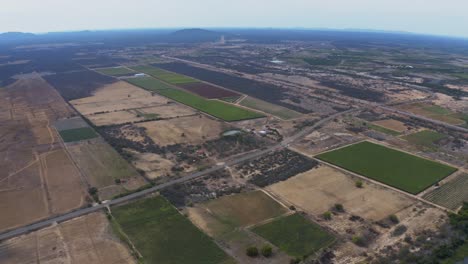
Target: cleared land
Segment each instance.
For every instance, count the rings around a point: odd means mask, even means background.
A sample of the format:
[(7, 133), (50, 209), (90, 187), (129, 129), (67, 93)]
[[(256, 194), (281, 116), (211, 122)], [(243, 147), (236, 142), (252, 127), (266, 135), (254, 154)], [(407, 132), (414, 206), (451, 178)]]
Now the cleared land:
[(103, 213), (94, 213), (81, 217), (25, 235), (5, 241), (0, 244), (0, 263), (5, 264), (32, 263), (100, 263), (104, 264), (127, 263), (137, 263), (131, 255), (127, 247), (123, 244), (112, 233), (108, 221)]
[(131, 78), (126, 81), (148, 90), (156, 92), (159, 94), (179, 102), (226, 121), (236, 121), (264, 117), (261, 114), (238, 107), (216, 100), (208, 100), (188, 92), (173, 88), (153, 78), (152, 79), (144, 78)]
[(300, 257), (312, 254), (322, 248), (329, 246), (335, 241), (334, 237), (319, 226), (309, 221), (299, 214), (295, 214), (284, 217), (281, 217), (269, 223), (253, 228), (252, 231), (268, 240), (291, 256)]
[(137, 126), (146, 128), (146, 133), (157, 145), (162, 146), (184, 143), (195, 144), (199, 144), (207, 140), (218, 138), (225, 129), (225, 125), (222, 123), (203, 116), (199, 117), (188, 117), (176, 118), (168, 120), (151, 121), (137, 124)]
[[(82, 142), (68, 146), (67, 148), (76, 163), (86, 177), (88, 182), (90, 185), (99, 189), (106, 187), (113, 186), (120, 189), (126, 189), (126, 182), (131, 181), (136, 183), (135, 189), (145, 184), (145, 182), (143, 178), (138, 174), (136, 170), (132, 167), (113, 149), (105, 142), (99, 139), (92, 142)], [(115, 180), (120, 180), (121, 184), (117, 186)]]
[(285, 120), (296, 118), (300, 117), (302, 114), (284, 107), (276, 105), (260, 100), (251, 97), (247, 97), (240, 102), (241, 105), (267, 113), (271, 114)]
[(372, 122), (375, 125), (380, 126), (387, 129), (392, 130), (396, 132), (400, 132), (401, 133), (407, 130), (407, 128), (404, 123), (397, 120), (391, 119), (386, 119), (384, 120), (380, 120)]
[(193, 208), (188, 208), (189, 212), (189, 217), (201, 228), (210, 235), (216, 237), (227, 233), (233, 231), (238, 228), (256, 224), (269, 219), (277, 217), (286, 213), (286, 209), (267, 195), (261, 191), (250, 192), (226, 196), (197, 205)]
[(114, 76), (126, 76), (131, 75), (136, 73), (136, 72), (128, 68), (124, 67), (112, 67), (110, 68), (104, 68), (94, 70), (102, 74)]
[(0, 113), (5, 113), (0, 116), (0, 129), (1, 133), (0, 148), (0, 198), (0, 230), (3, 230), (27, 224), (52, 215), (74, 209), (83, 205), (86, 195), (76, 168), (64, 151), (59, 142), (59, 135), (52, 126), (57, 120), (67, 118), (73, 115), (73, 111), (53, 88), (42, 79), (38, 77), (25, 80), (20, 80), (9, 86), (0, 90)]
[(370, 178), (411, 193), (416, 194), (420, 192), (456, 171), (457, 169), (449, 166), (392, 149), (366, 141), (329, 152), (318, 155), (317, 158)]
[(150, 66), (138, 66), (136, 67), (132, 67), (133, 70), (144, 73), (171, 84), (176, 84), (195, 83), (199, 82), (198, 80), (191, 78), (187, 76), (171, 72), (158, 68), (157, 68)]
[(81, 128), (70, 129), (59, 131), (59, 133), (64, 141), (65, 142), (72, 142), (90, 139), (98, 137), (98, 134), (90, 127), (85, 127)]
[(464, 204), (462, 202), (468, 202), (468, 174), (460, 174), (454, 179), (444, 184), (440, 187), (424, 195), (424, 199), (440, 205), (450, 209), (455, 210)]
[(364, 188), (356, 188), (356, 179), (346, 175), (337, 170), (327, 166), (321, 166), (319, 167), (297, 175), (291, 178), (286, 181), (277, 183), (268, 187), (268, 190), (284, 200), (314, 215), (320, 215), (332, 208), (334, 204), (342, 204), (346, 210), (353, 214), (369, 220), (376, 221), (380, 220), (389, 216), (412, 204), (412, 200), (394, 191), (372, 184), (365, 184)]
[(436, 142), (447, 137), (446, 135), (439, 133), (435, 131), (427, 130), (423, 130), (403, 137), (406, 140), (411, 143), (424, 148), (431, 150), (436, 150), (437, 148)]
[(183, 216), (164, 198), (159, 196), (138, 201), (111, 209), (112, 213), (118, 225), (129, 238), (143, 258), (146, 263), (191, 263), (198, 264), (222, 263), (230, 259), (210, 238), (195, 227), (188, 219)]

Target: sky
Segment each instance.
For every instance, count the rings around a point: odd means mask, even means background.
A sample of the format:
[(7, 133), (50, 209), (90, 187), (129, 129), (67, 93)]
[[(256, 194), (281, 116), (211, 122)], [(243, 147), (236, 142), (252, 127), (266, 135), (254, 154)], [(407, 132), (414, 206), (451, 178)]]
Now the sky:
[(294, 28), (367, 29), (388, 30), (440, 35), (468, 37), (468, 0), (462, 0), (233, 0), (229, 1), (217, 0), (43, 0), (0, 0), (0, 32), (18, 31), (39, 33), (43, 32), (107, 29), (150, 28), (238, 27), (275, 28)]

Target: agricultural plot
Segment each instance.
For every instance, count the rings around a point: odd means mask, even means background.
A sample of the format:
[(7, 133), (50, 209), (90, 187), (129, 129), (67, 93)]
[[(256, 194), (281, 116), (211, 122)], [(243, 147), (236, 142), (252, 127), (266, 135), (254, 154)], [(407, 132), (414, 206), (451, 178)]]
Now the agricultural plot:
[(0, 263), (5, 264), (32, 263), (91, 263), (112, 264), (116, 263), (129, 264), (137, 263), (126, 246), (117, 239), (110, 231), (110, 227), (108, 221), (103, 213), (95, 213), (80, 217), (18, 237), (3, 241), (0, 247)]
[(431, 191), (424, 195), (423, 198), (427, 200), (445, 207), (454, 210), (458, 208), (463, 205), (463, 202), (468, 202), (468, 174), (460, 174), (455, 178), (444, 184), (438, 188)]
[[(72, 109), (67, 105), (56, 91), (41, 78), (37, 77), (25, 80), (20, 80), (0, 91), (0, 113), (7, 113), (0, 115), (0, 129), (2, 133), (2, 139), (0, 143), (0, 187), (0, 215), (0, 230), (3, 230), (31, 223), (55, 214), (73, 210), (83, 205), (86, 196), (84, 188), (81, 183), (79, 172), (66, 154), (59, 142), (59, 137), (52, 125), (60, 119), (68, 118), (74, 114)], [(63, 171), (67, 172), (64, 177)]]
[(397, 132), (393, 130), (377, 125), (373, 124), (374, 123), (369, 123), (368, 125), (370, 129), (386, 134), (394, 136), (396, 136), (400, 135), (400, 132)]
[(182, 75), (164, 70), (159, 68), (157, 68), (150, 66), (139, 66), (135, 67), (131, 67), (134, 71), (141, 72), (152, 76), (165, 82), (172, 84), (178, 84), (195, 83), (199, 82), (198, 80)]
[(173, 88), (155, 79), (150, 80), (146, 78), (133, 78), (126, 80), (145, 89), (156, 92), (159, 94), (183, 104), (184, 104), (208, 114), (226, 121), (236, 121), (264, 117), (261, 114), (241, 108), (216, 100), (208, 100), (188, 92)]
[(327, 166), (321, 166), (297, 175), (285, 181), (268, 186), (267, 189), (281, 199), (290, 203), (315, 216), (320, 216), (331, 208), (336, 204), (342, 204), (347, 211), (354, 215), (373, 221), (378, 221), (396, 213), (414, 203), (412, 200), (399, 193), (367, 182), (363, 188), (356, 188), (356, 181), (358, 180), (344, 174), (337, 170)]
[(335, 240), (334, 236), (330, 234), (317, 225), (309, 221), (299, 214), (294, 214), (287, 216), (281, 217), (271, 222), (253, 228), (252, 231), (271, 242), (273, 244), (290, 255), (296, 257), (301, 257), (310, 255), (323, 248), (330, 246)]
[(204, 203), (198, 204), (193, 208), (188, 208), (190, 218), (194, 222), (208, 234), (215, 237), (219, 237), (240, 228), (256, 224), (269, 219), (277, 217), (286, 213), (287, 209), (278, 203), (261, 191), (254, 191), (252, 192), (244, 193), (226, 196), (213, 200)]
[(420, 147), (430, 150), (434, 151), (438, 149), (436, 144), (438, 141), (443, 139), (447, 137), (446, 135), (439, 133), (435, 131), (427, 130), (423, 130), (403, 137), (403, 139), (404, 139), (413, 144)]
[[(135, 189), (144, 185), (145, 181), (138, 173), (135, 169), (130, 166), (120, 155), (105, 142), (100, 139), (89, 142), (80, 142), (80, 144), (74, 144), (67, 147), (73, 159), (76, 163), (87, 179), (88, 183), (92, 186), (98, 188), (100, 196), (102, 191), (104, 196), (109, 190), (107, 189), (115, 189), (112, 191), (118, 193), (127, 190)], [(116, 183), (117, 179), (120, 183), (118, 186)], [(100, 197), (104, 200), (109, 197)]]
[(132, 203), (117, 207), (112, 209), (112, 214), (118, 224), (114, 226), (114, 232), (124, 232), (142, 256), (145, 263), (177, 263), (212, 264), (222, 263), (230, 259), (212, 240), (193, 225), (188, 219), (183, 216), (167, 201), (162, 197), (159, 196), (136, 201)]
[(241, 95), (237, 93), (224, 89), (220, 88), (216, 86), (201, 82), (196, 82), (198, 83), (191, 83), (179, 84), (178, 87), (180, 87), (186, 90), (208, 99), (225, 98), (239, 98)]
[(135, 71), (126, 67), (112, 67), (110, 68), (105, 68), (95, 69), (95, 71), (105, 75), (109, 75), (118, 77), (121, 76), (125, 76), (132, 75), (136, 73)]
[(198, 117), (184, 117), (167, 120), (151, 121), (137, 124), (137, 126), (145, 128), (147, 134), (157, 145), (162, 146), (185, 143), (190, 144), (201, 144), (207, 140), (211, 140), (219, 137), (222, 132), (226, 129), (226, 126), (222, 123), (204, 116)]
[(276, 105), (260, 100), (256, 99), (252, 97), (247, 97), (241, 101), (240, 104), (246, 107), (261, 111), (279, 117), (279, 118), (287, 120), (300, 117), (302, 114), (284, 107)]
[(318, 155), (317, 158), (351, 171), (400, 189), (413, 194), (416, 194), (420, 192), (456, 171), (457, 169), (444, 164), (439, 163), (379, 145), (369, 142), (363, 142)]
[(113, 78), (88, 70), (80, 71), (67, 73), (63, 73), (52, 75), (43, 76), (62, 96), (67, 101), (80, 98), (91, 96), (92, 92), (101, 87), (113, 83), (117, 81)]
[(385, 120), (380, 120), (372, 122), (373, 124), (390, 130), (401, 133), (404, 132), (408, 129), (406, 125), (402, 122), (394, 119), (383, 119)]
[(425, 117), (437, 120), (451, 124), (456, 125), (463, 125), (468, 123), (464, 120), (460, 113), (455, 113), (448, 109), (435, 105), (424, 103), (416, 103), (413, 104), (401, 106), (401, 109), (407, 111), (411, 112), (415, 114), (425, 116)]
[(64, 141), (65, 142), (72, 142), (90, 139), (98, 137), (98, 134), (90, 127), (85, 127), (81, 128), (70, 129), (59, 131), (59, 133)]

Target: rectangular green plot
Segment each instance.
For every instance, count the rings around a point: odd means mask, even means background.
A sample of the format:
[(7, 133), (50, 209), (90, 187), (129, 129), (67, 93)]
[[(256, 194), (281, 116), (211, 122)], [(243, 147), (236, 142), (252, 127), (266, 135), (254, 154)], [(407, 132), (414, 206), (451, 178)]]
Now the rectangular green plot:
[(323, 248), (330, 246), (335, 240), (334, 236), (325, 231), (321, 227), (305, 218), (299, 214), (295, 214), (284, 217), (281, 217), (271, 222), (253, 228), (252, 231), (261, 236), (291, 256), (298, 257), (307, 256), (312, 254)]
[(445, 135), (434, 131), (428, 130), (423, 130), (418, 132), (402, 137), (409, 142), (419, 146), (424, 147), (431, 150), (437, 150), (437, 146), (434, 143), (441, 139), (448, 137)]
[(71, 129), (59, 131), (59, 133), (64, 141), (65, 142), (71, 142), (83, 140), (90, 139), (98, 137), (97, 133), (91, 128), (89, 127), (83, 127), (81, 128)]
[(137, 66), (131, 68), (139, 72), (145, 73), (163, 81), (167, 82), (171, 84), (182, 84), (187, 83), (200, 82), (199, 81), (190, 77), (183, 75), (171, 72), (158, 68), (150, 66)]
[(261, 100), (256, 99), (251, 97), (246, 98), (240, 102), (240, 104), (247, 107), (265, 112), (286, 120), (294, 118), (300, 117), (302, 114), (287, 108), (269, 103)]
[(450, 166), (422, 158), (367, 141), (318, 155), (317, 158), (348, 170), (400, 189), (413, 194), (417, 194), (432, 185), (456, 171), (457, 169)]
[(131, 78), (126, 80), (133, 84), (148, 90), (157, 92), (159, 94), (196, 109), (226, 121), (236, 121), (264, 117), (261, 114), (216, 100), (209, 100), (182, 90), (174, 88), (160, 81), (153, 78)]
[(112, 214), (116, 220), (120, 227), (143, 257), (144, 263), (182, 263), (205, 264), (215, 264), (224, 263), (230, 259), (225, 252), (220, 249), (212, 239), (198, 229), (185, 217), (180, 214), (167, 200), (160, 196), (136, 201), (122, 206), (112, 208)]
[(96, 69), (97, 72), (107, 75), (116, 76), (122, 76), (135, 74), (135, 71), (132, 70), (125, 67), (111, 67), (113, 68), (108, 68)]

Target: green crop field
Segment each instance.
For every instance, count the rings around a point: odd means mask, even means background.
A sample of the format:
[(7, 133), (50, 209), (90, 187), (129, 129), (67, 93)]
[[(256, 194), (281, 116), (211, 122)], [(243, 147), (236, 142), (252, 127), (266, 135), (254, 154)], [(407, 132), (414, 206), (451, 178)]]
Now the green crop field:
[(108, 68), (96, 69), (97, 72), (107, 75), (115, 76), (130, 75), (135, 74), (135, 71), (132, 70), (125, 67), (114, 67), (112, 68)]
[(320, 249), (331, 245), (335, 240), (335, 238), (316, 224), (309, 221), (299, 214), (295, 214), (284, 217), (281, 217), (271, 222), (253, 228), (252, 231), (266, 239), (289, 255), (296, 257), (300, 257), (312, 254), (316, 252)]
[(148, 90), (157, 92), (159, 94), (189, 106), (213, 116), (228, 121), (236, 121), (264, 117), (261, 114), (216, 100), (209, 100), (185, 91), (170, 87), (170, 86), (160, 81), (153, 78), (131, 78), (126, 80), (133, 84)]
[(95, 138), (98, 136), (94, 130), (92, 128), (88, 127), (83, 127), (81, 128), (71, 129), (59, 131), (59, 133), (64, 141), (65, 142), (71, 142)]
[(318, 155), (317, 158), (362, 175), (405, 191), (413, 194), (417, 194), (437, 182), (456, 171), (457, 169), (450, 166), (432, 161), (366, 141), (329, 152)]
[(240, 104), (247, 107), (265, 112), (286, 120), (294, 118), (300, 117), (302, 114), (284, 107), (275, 105), (267, 102), (250, 97), (246, 97), (248, 98), (243, 99)]
[(133, 70), (140, 72), (145, 73), (163, 81), (167, 82), (171, 84), (181, 84), (188, 83), (199, 82), (198, 80), (179, 74), (171, 72), (158, 68), (150, 66), (135, 66), (137, 67), (132, 67)]
[(180, 214), (167, 200), (160, 196), (136, 201), (132, 203), (117, 207), (112, 209), (112, 214), (120, 227), (143, 257), (144, 263), (178, 263), (211, 264), (226, 263), (230, 258), (216, 245), (212, 239), (198, 229), (185, 217)]
[(434, 131), (428, 130), (424, 130), (402, 137), (409, 142), (422, 147), (432, 150), (437, 150), (437, 146), (435, 144), (438, 140), (448, 137), (445, 135)]

